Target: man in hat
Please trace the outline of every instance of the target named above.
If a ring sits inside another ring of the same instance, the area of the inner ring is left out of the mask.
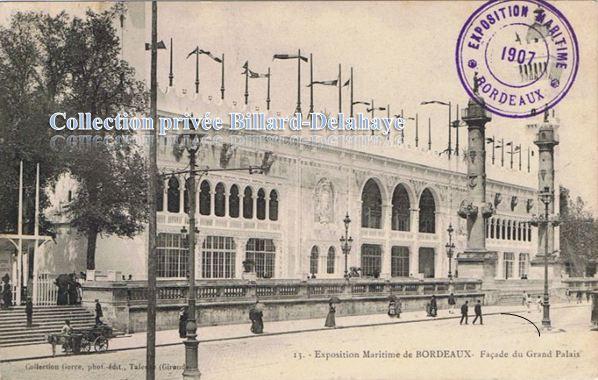
[[[26,303],[25,309],[27,322],[27,326],[28,328],[32,327],[33,307],[33,305],[31,297],[28,297]]]
[[[95,299],[95,323],[96,325],[100,325],[103,324],[101,320],[102,316],[103,318],[103,313],[101,305],[98,299]]]

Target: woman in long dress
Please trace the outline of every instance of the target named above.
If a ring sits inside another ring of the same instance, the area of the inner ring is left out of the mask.
[[[255,305],[252,306],[249,311],[249,316],[252,323],[250,331],[255,334],[259,334],[263,333],[263,313],[259,306],[259,301],[256,301]]]
[[[335,320],[335,313],[336,311],[334,306],[332,302],[330,302],[329,305],[329,310],[325,323],[325,327],[336,327]]]

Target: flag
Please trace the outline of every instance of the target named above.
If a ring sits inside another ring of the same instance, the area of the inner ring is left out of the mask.
[[[198,54],[204,54],[208,56],[213,59],[213,60],[217,62],[222,63],[222,59],[213,55],[210,51],[206,51],[201,49],[199,49]]]
[[[188,59],[191,56],[195,54],[199,54],[199,49],[197,46],[195,49],[188,54],[186,58]]]
[[[311,83],[306,86],[308,87],[312,87],[310,86],[318,84],[322,85],[337,86],[338,82],[338,80],[331,80],[327,81],[314,81]]]
[[[378,110],[382,111],[387,109],[384,107],[376,107],[378,108],[373,108],[367,109],[367,112],[370,112],[374,110]]]
[[[506,146],[510,146],[514,143],[511,142],[509,142],[504,145]]]
[[[353,105],[355,105],[361,104],[369,106],[370,104],[369,102],[359,101],[355,101],[354,100]]]
[[[298,58],[304,61],[304,62],[308,62],[308,58],[301,56],[297,55],[281,54],[276,54],[273,56],[273,60],[276,59],[296,59]]]
[[[348,79],[343,85],[342,87],[345,87],[349,85],[351,81],[351,79]]]
[[[492,143],[495,141],[491,138],[486,138],[486,143]]]
[[[243,75],[248,74],[250,79],[264,78],[268,78],[269,76],[269,74],[263,74],[257,73],[248,68],[248,61],[246,61],[244,65],[241,67],[246,70],[242,72]]]

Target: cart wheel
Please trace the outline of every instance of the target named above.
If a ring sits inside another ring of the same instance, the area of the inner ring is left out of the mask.
[[[90,352],[92,344],[91,343],[86,337],[83,337],[81,343],[81,351],[84,352]]]
[[[94,343],[94,347],[96,352],[98,352],[107,351],[108,347],[108,339],[103,336],[99,336],[95,339]]]

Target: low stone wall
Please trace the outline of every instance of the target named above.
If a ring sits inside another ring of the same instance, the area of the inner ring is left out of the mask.
[[[445,279],[408,279],[388,281],[374,279],[368,280],[361,279],[348,281],[340,278],[339,280],[260,280],[256,283],[243,280],[229,280],[199,281],[196,294],[198,309],[198,322],[199,326],[241,323],[248,322],[248,308],[258,297],[263,305],[265,321],[324,318],[328,311],[328,301],[333,295],[342,301],[337,308],[337,316],[387,313],[388,298],[391,294],[401,298],[404,311],[423,310],[433,294],[437,296],[439,308],[446,308],[449,293],[454,292],[458,305],[466,301],[485,300],[479,280],[458,279],[450,283]],[[104,319],[117,329],[127,332],[146,331],[147,285],[141,281],[97,281],[84,284],[84,306],[92,309],[96,298],[103,306]],[[157,305],[156,326],[160,330],[177,328],[180,308],[187,304],[188,288],[184,282],[170,281],[159,281],[157,291]]]
[[[299,299],[295,300],[260,300],[264,314],[264,321],[290,320],[320,318],[324,319],[328,311],[328,299]],[[201,326],[221,325],[226,324],[249,323],[248,314],[248,309],[254,302],[248,301],[231,303],[200,303],[197,308],[198,314],[197,323]],[[336,310],[336,316],[382,314],[386,314],[388,309],[388,302],[387,297],[365,297],[345,300],[338,304]],[[159,305],[157,316],[157,325],[159,330],[174,329],[178,328],[178,320],[180,308],[186,305],[182,303],[178,305]],[[145,331],[146,327],[147,308],[143,306],[137,306],[130,309],[129,313],[130,321],[130,332],[136,332]],[[402,296],[403,311],[425,310],[426,303],[430,300],[430,295],[420,296]],[[478,299],[484,302],[484,293],[479,293],[455,294],[458,307],[467,300],[472,304]],[[438,294],[437,299],[439,309],[448,308],[448,294]]]

